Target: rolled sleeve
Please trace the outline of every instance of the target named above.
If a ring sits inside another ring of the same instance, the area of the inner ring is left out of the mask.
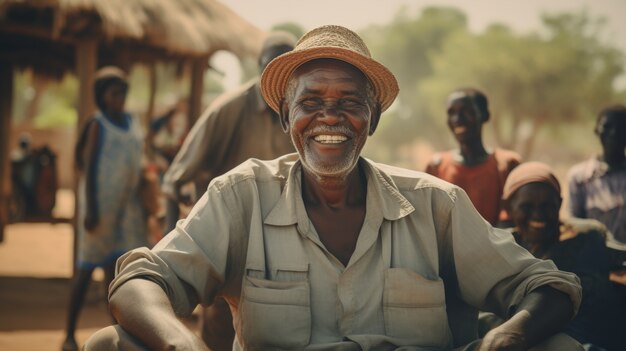
[[[491,227],[478,213],[463,190],[457,188],[455,202],[450,214],[449,235],[452,239],[452,250],[459,288],[463,299],[471,305],[482,310],[493,312],[503,317],[508,317],[525,296],[538,287],[548,285],[568,295],[577,311],[581,300],[581,292],[580,281],[576,275],[558,270],[552,261],[537,259],[525,249],[516,244],[513,237],[509,232]]]
[[[226,206],[219,191],[210,188],[211,194],[205,193],[194,207],[186,220],[179,222],[176,229],[159,242],[152,250],[145,248],[138,249],[128,252],[117,261],[116,276],[110,287],[109,298],[122,285],[132,279],[145,279],[153,281],[162,287],[168,296],[176,313],[180,315],[189,315],[198,303],[209,305],[224,284],[229,253],[230,236],[233,231],[231,211]]]

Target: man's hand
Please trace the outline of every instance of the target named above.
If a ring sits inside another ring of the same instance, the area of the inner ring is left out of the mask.
[[[567,295],[549,286],[542,286],[528,294],[517,307],[517,312],[508,320],[501,325],[488,332],[476,350],[481,351],[510,351],[527,350],[562,330],[572,317],[573,311],[573,304]]]
[[[622,269],[624,270],[611,271],[609,277],[610,281],[623,285],[626,285],[626,269]]]
[[[478,351],[522,351],[528,349],[525,337],[521,331],[516,330],[503,324],[503,325],[493,329],[486,334],[482,341],[476,349]]]

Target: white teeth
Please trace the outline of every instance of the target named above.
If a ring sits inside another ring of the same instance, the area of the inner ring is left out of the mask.
[[[332,144],[339,143],[346,141],[348,139],[346,136],[342,135],[318,135],[314,137],[314,140],[320,143],[328,143]]]
[[[536,229],[541,229],[545,227],[546,225],[546,223],[545,222],[533,221],[529,221],[529,226]]]

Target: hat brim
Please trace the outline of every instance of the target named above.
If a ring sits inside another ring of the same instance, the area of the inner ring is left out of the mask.
[[[284,97],[287,84],[290,77],[299,66],[312,60],[325,58],[341,60],[354,66],[362,72],[369,80],[373,86],[376,95],[376,99],[380,105],[382,113],[394,102],[399,90],[398,84],[394,76],[385,66],[370,58],[341,47],[318,47],[288,52],[272,60],[265,69],[262,75],[260,85],[263,97],[272,109],[279,112],[281,101]]]

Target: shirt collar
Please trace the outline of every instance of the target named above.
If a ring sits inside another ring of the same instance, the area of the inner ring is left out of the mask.
[[[401,194],[391,177],[378,168],[374,163],[364,158],[360,158],[360,162],[364,167],[368,181],[367,203],[377,207],[376,209],[367,209],[382,211],[383,217],[389,221],[397,220],[406,216],[415,210],[411,203]],[[278,201],[269,213],[264,222],[266,224],[280,226],[285,226],[297,224],[301,227],[301,232],[306,232],[308,229],[309,222],[303,203],[301,189],[301,163],[298,159],[291,168],[288,175],[285,187]],[[302,218],[298,218],[299,214]]]

